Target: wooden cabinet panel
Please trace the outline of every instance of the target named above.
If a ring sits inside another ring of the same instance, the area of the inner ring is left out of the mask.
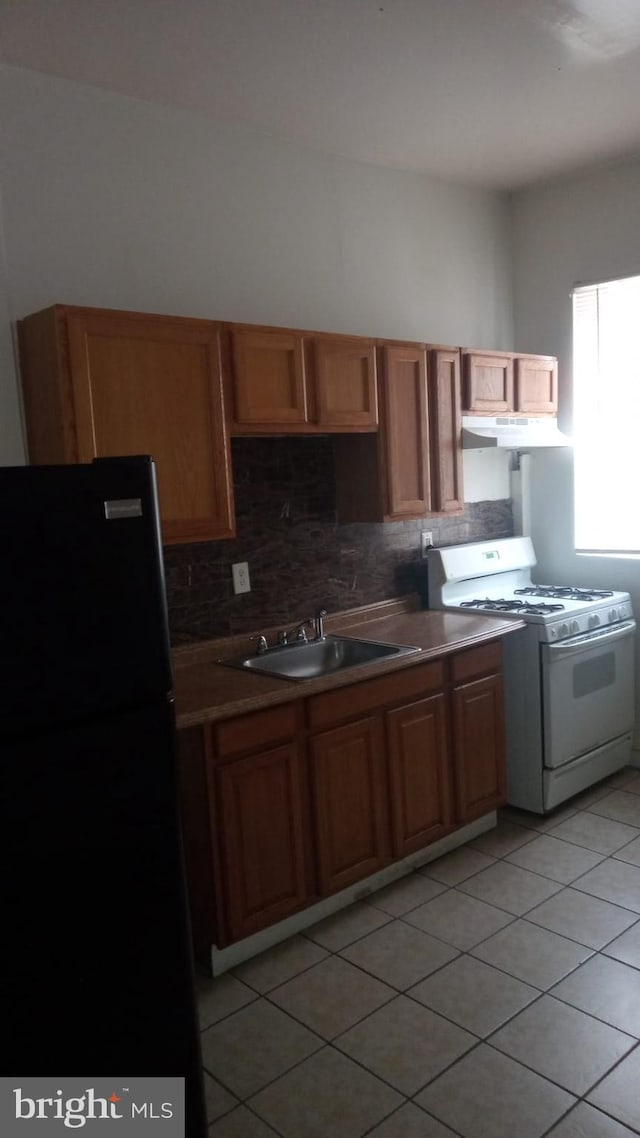
[[[380,717],[376,716],[311,737],[311,775],[319,887],[321,895],[333,893],[379,870],[387,862],[389,855],[389,834],[383,725]]]
[[[537,356],[515,358],[515,411],[531,415],[556,414],[558,398],[557,383],[557,360],[553,357]]]
[[[294,331],[255,328],[231,327],[233,405],[235,422],[240,425],[283,427],[299,424],[306,424],[308,420],[303,335]]]
[[[457,821],[463,824],[483,815],[505,802],[506,789],[503,693],[502,676],[496,673],[453,689],[454,759]]]
[[[307,716],[310,727],[316,729],[328,726],[377,711],[389,705],[400,704],[442,688],[444,681],[444,668],[441,660],[433,660],[426,663],[418,664],[394,673],[336,689],[310,697],[307,701]]]
[[[382,348],[385,409],[384,432],[386,454],[387,516],[391,519],[426,515],[431,509],[431,501],[426,353],[422,346],[407,345],[403,346],[386,346]]]
[[[89,462],[95,457],[132,454],[150,454],[156,462],[163,539],[166,543],[209,540],[234,535],[232,485],[223,405],[220,326],[212,322],[111,311],[57,307],[20,322],[20,337],[31,462]],[[49,357],[34,348],[33,341],[43,344],[42,327],[48,325]],[[58,421],[46,425],[41,419],[53,412]]]
[[[303,829],[305,822],[299,752],[294,741],[283,746],[241,759],[210,766],[209,771],[217,803],[217,836],[220,852],[220,868],[229,936],[231,941],[250,934],[291,914],[308,902],[307,880]]]
[[[455,654],[451,657],[451,673],[453,682],[457,684],[480,676],[499,672],[502,668],[503,648],[501,640],[495,640]]]
[[[444,835],[451,826],[449,783],[448,747],[446,724],[446,702],[444,694],[439,694],[387,713],[387,730],[393,855],[399,858],[409,855]]]
[[[463,393],[463,406],[465,410],[478,413],[497,414],[514,410],[513,357],[508,353],[464,352],[463,357],[464,382]]]
[[[352,430],[376,430],[378,421],[375,344],[373,340],[360,339],[348,340],[327,338],[315,340],[316,392],[317,420],[320,427],[335,428],[348,428]]]
[[[460,352],[454,349],[434,348],[429,350],[429,380],[432,450],[432,510],[438,513],[458,513],[464,510],[463,474],[461,440]]]

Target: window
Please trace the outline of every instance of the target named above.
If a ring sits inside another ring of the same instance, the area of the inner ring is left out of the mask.
[[[580,552],[640,553],[640,276],[575,289],[573,295],[573,358],[575,487],[575,548]]]

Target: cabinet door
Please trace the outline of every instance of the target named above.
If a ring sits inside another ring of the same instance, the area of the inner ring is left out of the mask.
[[[303,341],[302,335],[294,331],[251,328],[231,328],[232,384],[235,422],[240,425],[274,429],[306,424],[308,419]]]
[[[429,376],[430,410],[432,434],[432,487],[432,509],[439,513],[458,513],[464,510],[461,426],[460,353],[455,349],[432,348],[429,352]]]
[[[453,688],[454,760],[457,820],[461,823],[469,822],[504,803],[506,782],[505,762],[503,686],[501,674],[493,674]]]
[[[471,352],[465,352],[463,356],[464,368],[464,409],[471,412],[498,414],[514,410],[513,377],[513,359],[510,354]]]
[[[318,426],[329,428],[343,428],[350,431],[361,430],[376,430],[378,422],[375,345],[373,340],[356,339],[352,340],[315,339],[316,398]]]
[[[70,311],[67,318],[69,357],[79,462],[89,462],[96,456],[150,454],[156,462],[163,537],[164,542],[202,541],[234,535],[232,487],[223,406],[219,325],[207,322],[129,314]]]
[[[340,890],[382,868],[389,858],[389,834],[383,724],[378,715],[313,736],[311,740],[311,778],[314,806],[315,832],[320,893],[324,895]]]
[[[209,768],[218,804],[216,828],[229,939],[235,940],[255,932],[282,919],[305,905],[308,900],[304,850],[302,785],[299,754],[295,742]]]
[[[515,411],[532,415],[557,413],[557,361],[554,357],[533,356],[515,358]]]
[[[442,836],[451,827],[450,809],[448,749],[447,743],[445,695],[439,694],[387,713],[388,753],[391,795],[392,846],[394,856],[400,858],[418,850]]]
[[[385,410],[384,424],[387,494],[387,514],[390,520],[423,516],[431,511],[431,500],[426,352],[423,346],[388,346],[382,348]]]

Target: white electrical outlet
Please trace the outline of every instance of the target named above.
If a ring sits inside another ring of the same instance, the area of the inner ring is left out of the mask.
[[[433,535],[431,531],[421,531],[421,554],[422,558],[426,558],[428,548],[433,547]]]
[[[249,593],[251,589],[249,571],[249,567],[247,562],[241,562],[232,564],[232,572],[234,592],[236,594]]]

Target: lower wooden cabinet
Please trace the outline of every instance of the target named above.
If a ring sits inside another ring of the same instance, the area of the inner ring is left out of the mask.
[[[306,819],[303,815],[300,754],[296,741],[241,759],[215,765],[212,770],[217,806],[218,839],[221,849],[220,869],[229,937],[233,940],[246,936],[282,919],[303,906],[308,896],[304,847]]]
[[[195,944],[206,963],[201,946],[215,942],[220,947],[251,935],[321,899],[372,875],[394,860],[405,858],[505,802],[505,758],[502,691],[502,643],[495,640],[441,659],[420,662],[411,667],[181,734],[181,785],[187,867]]]
[[[456,817],[460,825],[469,822],[504,803],[506,794],[506,769],[501,642],[495,642],[462,654],[453,661],[452,717],[453,725],[453,764],[455,776]],[[456,678],[467,682],[455,683]]]
[[[441,693],[387,713],[388,751],[393,857],[402,858],[445,835],[451,825],[449,753],[445,694]]]
[[[329,894],[346,887],[382,868],[388,859],[390,851],[386,777],[386,764],[383,723],[380,716],[374,716],[312,736],[310,743],[310,763],[319,890],[321,894]]]

